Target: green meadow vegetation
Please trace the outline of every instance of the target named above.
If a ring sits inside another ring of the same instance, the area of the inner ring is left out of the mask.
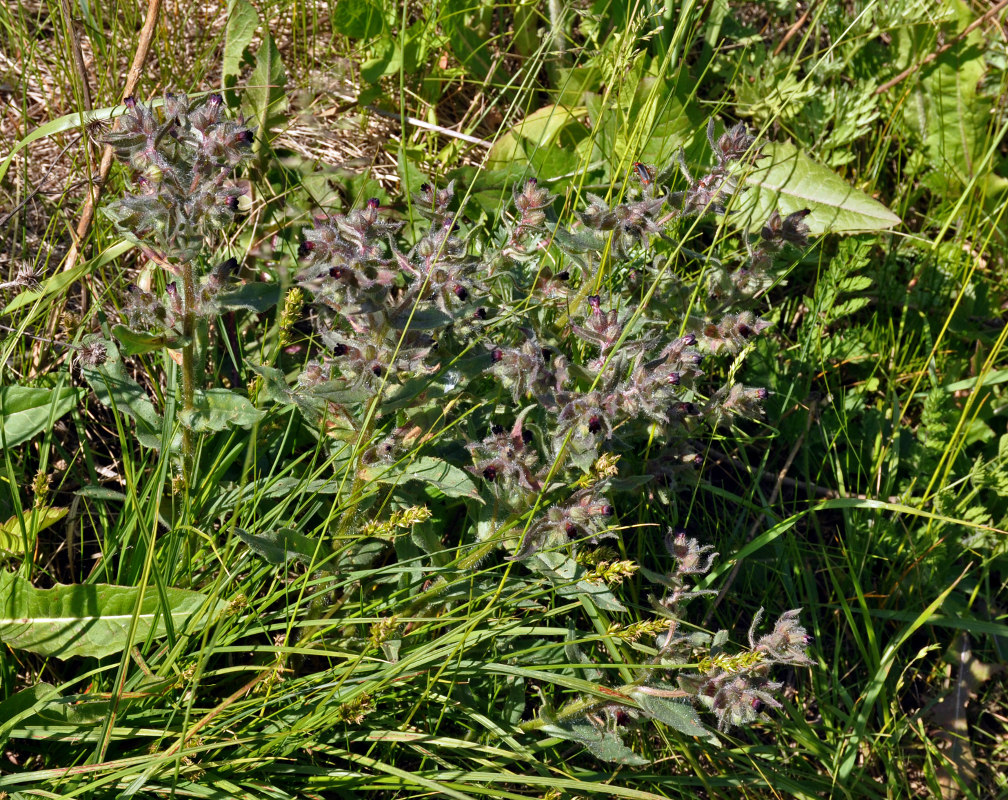
[[[1008,798],[1008,221],[1008,0],[633,3],[622,0],[455,0],[397,5],[389,0],[146,0],[22,0],[0,12],[0,798],[771,798]]]

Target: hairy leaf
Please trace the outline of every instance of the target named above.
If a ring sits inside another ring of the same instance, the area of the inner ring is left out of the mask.
[[[256,409],[248,398],[226,389],[217,388],[196,392],[195,407],[192,411],[184,410],[179,415],[181,422],[195,432],[200,433],[223,431],[233,426],[248,428],[261,419],[266,412]]]
[[[130,417],[136,422],[136,439],[146,447],[157,449],[161,447],[161,433],[163,422],[144,390],[134,379],[125,372],[117,347],[111,340],[102,340],[107,355],[104,363],[94,366],[86,365],[82,367],[82,373],[101,403]]]
[[[389,484],[395,484],[407,481],[417,481],[436,488],[448,497],[460,497],[475,500],[480,499],[475,485],[469,473],[440,459],[429,456],[422,456],[410,461],[405,461],[392,465],[374,465],[364,469],[363,476],[366,480]]]
[[[638,766],[650,763],[648,760],[638,755],[623,743],[622,739],[614,732],[598,728],[586,723],[559,723],[544,726],[541,731],[549,735],[581,744],[599,759],[609,762]]]

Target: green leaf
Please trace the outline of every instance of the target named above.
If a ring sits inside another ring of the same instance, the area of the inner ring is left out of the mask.
[[[603,761],[638,766],[649,764],[648,760],[640,756],[624,744],[621,738],[614,732],[601,729],[587,723],[560,723],[542,726],[541,732],[564,740],[576,742],[583,745],[594,755]]]
[[[240,540],[269,563],[276,565],[284,564],[291,560],[298,560],[304,563],[317,565],[334,561],[335,555],[331,548],[318,540],[299,533],[291,529],[283,528],[276,531],[263,534],[252,534],[240,528],[235,531]]]
[[[128,644],[126,639],[140,595],[139,588],[103,584],[83,585],[58,585],[46,590],[38,589],[19,576],[7,571],[0,571],[0,640],[12,648],[64,659],[76,656],[102,657],[122,651]],[[219,600],[207,613],[208,599],[198,592],[171,588],[164,590],[168,608],[162,608],[159,593],[150,587],[144,594],[139,610],[137,630],[137,642],[150,637],[158,638],[166,635],[165,613],[170,616],[175,631],[182,631],[198,617],[201,625],[209,624],[228,604]]]
[[[0,525],[0,550],[23,555],[26,534],[32,531],[36,533],[53,525],[65,517],[68,512],[67,508],[44,507],[30,509],[24,515],[24,529],[16,515]]]
[[[742,184],[750,188],[737,199],[737,215],[741,223],[748,228],[761,226],[776,208],[782,216],[807,208],[813,212],[804,220],[813,234],[884,230],[900,223],[900,219],[879,202],[851,186],[833,171],[813,161],[789,143],[772,144],[764,149],[765,158],[742,177]]]
[[[293,402],[292,395],[287,385],[284,373],[276,368],[251,362],[245,362],[249,369],[263,379],[258,400],[285,405]]]
[[[373,465],[362,469],[363,480],[381,483],[396,484],[408,481],[417,481],[436,488],[448,497],[461,497],[474,500],[481,500],[476,487],[469,473],[442,460],[428,456],[422,456],[409,461],[405,461],[392,465]]]
[[[60,695],[54,686],[46,683],[38,683],[18,692],[0,703],[0,749],[9,738],[11,731],[22,721],[33,716]]]
[[[636,690],[632,695],[647,715],[686,735],[709,738],[712,734],[700,721],[695,709],[689,704],[666,697],[659,697],[642,690]],[[665,686],[660,688],[671,690],[675,687]]]
[[[197,392],[194,401],[194,409],[180,411],[179,418],[182,423],[196,433],[218,432],[233,426],[250,427],[264,417],[265,412],[257,409],[248,398],[226,389],[216,388]]]
[[[596,606],[605,610],[623,612],[627,610],[625,606],[617,600],[606,584],[590,582],[583,579],[586,570],[573,559],[563,553],[553,550],[540,550],[526,561],[528,565],[549,579],[557,593],[563,596],[577,597],[583,595],[587,596]]]
[[[238,102],[236,94],[232,91],[237,82],[243,62],[260,21],[256,9],[246,0],[230,0],[229,4],[222,63],[222,87],[228,104],[234,106]]]
[[[229,309],[241,309],[259,313],[264,312],[277,305],[280,295],[280,288],[279,284],[254,282],[243,285],[230,290],[221,292],[217,297],[217,301],[221,307]]]
[[[0,448],[17,446],[44,431],[49,430],[54,422],[75,407],[81,396],[81,391],[70,386],[59,389],[31,388],[16,385],[0,387]]]
[[[982,49],[963,40],[937,59],[930,69],[922,72],[920,80],[905,107],[905,112],[916,124],[924,142],[928,157],[934,171],[928,178],[928,184],[943,193],[956,190],[967,183],[976,172],[986,137],[990,114],[989,101],[978,96],[977,88],[986,70]]]
[[[163,421],[143,389],[132,377],[126,374],[117,347],[113,341],[102,339],[102,343],[106,350],[106,360],[102,364],[94,366],[84,365],[81,370],[83,375],[101,403],[120,412],[133,419],[136,424],[136,438],[143,446],[158,449],[161,445],[161,433],[163,426]]]
[[[284,88],[286,84],[286,73],[277,47],[271,35],[267,34],[263,40],[256,54],[256,65],[248,80],[244,101],[244,105],[259,124],[256,133],[255,152],[261,155],[268,151],[270,130],[284,121],[283,115],[287,108],[287,100]]]
[[[122,352],[131,355],[141,354],[158,350],[163,348],[168,344],[165,335],[156,335],[134,331],[122,324],[118,324],[112,327],[112,333],[120,343]]]
[[[351,39],[368,39],[380,35],[385,29],[385,22],[381,7],[370,0],[337,0],[336,5],[330,16],[329,20],[333,30]]]
[[[471,74],[489,77],[492,65],[490,46],[492,39],[477,23],[477,19],[487,4],[481,0],[442,0],[441,13],[439,17],[442,28],[448,37],[452,52],[466,71]]]
[[[487,169],[506,169],[513,161],[531,163],[538,151],[555,148],[570,148],[569,152],[573,151],[572,145],[584,135],[585,127],[581,119],[587,111],[584,107],[569,108],[561,105],[547,105],[529,115],[500,136],[488,153],[485,164]]]

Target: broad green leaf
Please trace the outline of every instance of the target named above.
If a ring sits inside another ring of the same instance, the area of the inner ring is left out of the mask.
[[[528,559],[525,563],[550,580],[558,594],[562,596],[575,597],[585,595],[598,607],[606,610],[622,612],[627,608],[616,599],[606,584],[591,582],[583,579],[586,571],[581,565],[565,554],[554,550],[540,550]]]
[[[385,29],[385,22],[381,6],[370,0],[337,0],[335,8],[331,13],[329,20],[334,31],[352,39],[367,39],[380,35]]]
[[[294,402],[283,372],[277,368],[256,364],[252,362],[245,362],[249,369],[262,378],[261,388],[257,397],[260,402],[264,401],[284,405]]]
[[[194,432],[202,433],[223,431],[233,426],[250,427],[264,417],[265,412],[257,409],[248,398],[226,389],[216,388],[203,391],[197,391],[193,410],[183,410],[179,415],[180,421]]]
[[[576,133],[578,139],[585,129],[582,120],[587,110],[582,107],[570,108],[558,105],[548,105],[534,112],[499,137],[487,155],[486,164],[487,169],[506,169],[510,163],[517,161],[531,163],[537,150],[573,143],[563,136],[564,131]]]
[[[247,87],[243,102],[258,124],[256,133],[255,152],[261,156],[269,150],[269,131],[283,121],[283,114],[287,108],[287,98],[284,90],[286,83],[286,73],[277,47],[271,35],[267,33],[256,54],[256,65],[248,80]]]
[[[930,68],[922,72],[920,80],[905,106],[905,112],[914,123],[923,139],[930,163],[934,170],[927,180],[932,187],[944,194],[962,187],[976,173],[984,145],[990,113],[989,101],[977,96],[977,88],[986,70],[982,49],[964,42],[959,43],[938,58]]]
[[[237,97],[232,90],[237,83],[242,64],[260,21],[256,9],[246,0],[229,0],[228,17],[225,32],[224,50],[222,60],[222,85],[228,104],[233,106],[237,104]]]
[[[701,723],[696,711],[691,705],[668,697],[659,697],[642,690],[637,690],[631,694],[647,715],[686,735],[707,738],[711,737],[711,732]],[[675,687],[668,686],[659,688],[673,689]]]
[[[581,744],[599,759],[609,762],[638,766],[649,764],[648,760],[640,756],[624,744],[622,740],[615,732],[599,728],[587,723],[560,723],[543,726],[540,730],[545,734]]]
[[[30,531],[38,532],[53,525],[65,517],[68,512],[68,508],[43,507],[45,508],[32,508],[24,513],[24,523],[26,530],[22,529],[21,524],[17,516],[13,516],[0,525],[0,551],[19,554],[23,553],[26,534]]]
[[[76,656],[102,657],[122,651],[127,645],[126,637],[139,599],[139,588],[101,584],[79,585],[57,585],[49,589],[38,589],[16,574],[0,570],[0,640],[12,648],[64,659]],[[171,615],[174,631],[184,631],[187,625],[199,618],[200,624],[206,625],[228,605],[222,600],[208,610],[208,600],[204,595],[194,591],[169,588],[164,592],[170,607],[162,609],[159,593],[151,586],[145,593],[139,608],[137,642],[166,635],[165,614]]]
[[[466,71],[474,75],[489,76],[492,65],[490,46],[492,39],[477,21],[486,5],[482,0],[442,0],[440,19],[442,28],[448,37],[452,52]]]
[[[132,418],[136,424],[136,438],[143,446],[158,449],[161,445],[162,418],[157,412],[146,393],[134,379],[125,372],[117,347],[112,341],[103,339],[102,343],[106,350],[106,361],[96,366],[82,365],[82,373],[101,403]]]
[[[817,163],[788,143],[780,144],[773,143],[764,148],[764,158],[753,168],[742,176],[742,184],[749,188],[737,198],[735,215],[740,223],[749,228],[761,226],[776,208],[782,216],[804,209],[813,212],[804,220],[815,236],[826,232],[847,233],[888,229],[900,223],[900,219],[879,202],[851,186],[832,170]]]
[[[334,551],[328,546],[318,540],[299,533],[291,529],[283,528],[276,531],[263,534],[253,534],[241,529],[236,529],[236,535],[251,549],[265,559],[268,563],[276,565],[284,564],[293,559],[309,564],[334,563]]]
[[[0,387],[0,448],[16,446],[49,429],[54,421],[66,414],[75,407],[81,396],[81,391],[70,386],[60,389],[30,388],[15,385]]]
[[[132,356],[162,349],[169,343],[164,335],[156,335],[135,331],[122,324],[118,324],[112,327],[112,332],[120,344],[122,352]]]
[[[221,307],[231,309],[242,309],[258,313],[262,313],[277,305],[280,295],[280,284],[253,282],[222,292],[218,295],[217,300]]]
[[[422,456],[410,461],[405,461],[391,465],[374,465],[366,467],[362,472],[362,477],[366,480],[380,483],[395,484],[407,481],[417,481],[434,487],[449,497],[462,497],[474,500],[480,500],[476,487],[469,473],[442,460],[428,456]]]
[[[592,61],[587,64],[570,68],[561,67],[557,69],[557,88],[556,103],[569,107],[579,105],[584,102],[584,96],[586,92],[593,92],[604,83],[604,74],[600,66]]]
[[[0,703],[0,749],[9,738],[11,731],[22,721],[33,716],[60,696],[55,686],[45,683],[38,683],[16,693]]]

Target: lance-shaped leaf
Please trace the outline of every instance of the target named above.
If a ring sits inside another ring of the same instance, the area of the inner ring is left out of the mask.
[[[102,363],[94,366],[83,365],[81,372],[102,404],[111,407],[133,419],[136,424],[136,438],[142,445],[156,449],[160,448],[163,422],[143,388],[125,371],[116,345],[110,340],[101,340],[106,352],[106,360]]]
[[[202,433],[222,431],[232,426],[250,427],[264,416],[265,412],[259,410],[245,397],[226,389],[211,389],[197,392],[193,410],[184,410],[179,415],[181,422],[195,432]]]
[[[68,512],[68,508],[42,507],[26,510],[23,516],[24,528],[16,515],[11,517],[5,522],[0,524],[0,555],[4,552],[20,554],[24,552],[24,544],[26,540],[26,533],[31,532],[35,534],[61,520]]]
[[[812,211],[804,221],[814,236],[825,232],[838,233],[884,230],[899,224],[901,220],[881,203],[852,186],[830,169],[817,163],[790,144],[771,143],[763,149],[764,158],[753,168],[741,177],[741,184],[748,189],[735,199],[734,214],[742,225],[749,228],[761,226],[775,209],[783,216],[805,209]]]
[[[622,612],[627,608],[616,599],[609,587],[604,583],[585,580],[586,569],[568,556],[560,552],[551,550],[542,550],[535,553],[526,563],[532,568],[550,580],[559,595],[574,597],[585,596],[598,607],[606,610]]]
[[[74,656],[103,657],[121,651],[128,646],[127,637],[133,618],[137,612],[136,641],[141,642],[150,636],[157,638],[166,636],[168,617],[176,634],[188,630],[191,624],[208,625],[228,605],[223,600],[211,605],[205,595],[195,591],[167,588],[164,594],[165,607],[158,591],[153,587],[147,588],[140,602],[140,588],[102,584],[57,585],[49,589],[38,589],[25,579],[8,571],[0,571],[0,640],[12,648],[65,659]]]
[[[0,448],[17,446],[49,428],[54,421],[70,411],[76,404],[80,396],[80,391],[71,387],[59,389],[33,388],[18,386],[0,387]]]
[[[228,7],[228,16],[225,32],[225,38],[222,62],[222,86],[229,104],[234,105],[237,101],[233,88],[236,86],[241,71],[241,67],[259,24],[259,16],[253,5],[246,0],[230,0]]]
[[[317,566],[323,563],[334,563],[335,555],[331,547],[291,529],[285,528],[260,534],[254,534],[239,528],[236,533],[240,540],[269,563],[277,565],[284,564],[293,559]]]
[[[39,683],[20,691],[0,703],[0,748],[4,745],[8,739],[12,730],[24,720],[33,716],[42,709],[56,701],[59,697],[59,693],[54,686],[46,683]]]
[[[541,732],[566,740],[582,744],[595,756],[604,761],[638,766],[650,763],[647,759],[643,758],[630,749],[615,732],[598,728],[590,724],[580,722],[578,723],[561,723],[542,726]]]
[[[367,481],[389,484],[396,484],[408,481],[417,481],[436,488],[448,497],[461,497],[476,500],[481,500],[471,477],[467,472],[440,459],[428,456],[422,456],[412,460],[404,461],[391,465],[378,464],[364,468],[360,476]]]
[[[641,687],[632,693],[632,697],[637,701],[644,713],[684,734],[710,740],[714,735],[701,723],[696,711],[691,705],[668,696],[676,693],[673,686],[660,686],[654,687]],[[655,689],[667,696],[653,694]]]

